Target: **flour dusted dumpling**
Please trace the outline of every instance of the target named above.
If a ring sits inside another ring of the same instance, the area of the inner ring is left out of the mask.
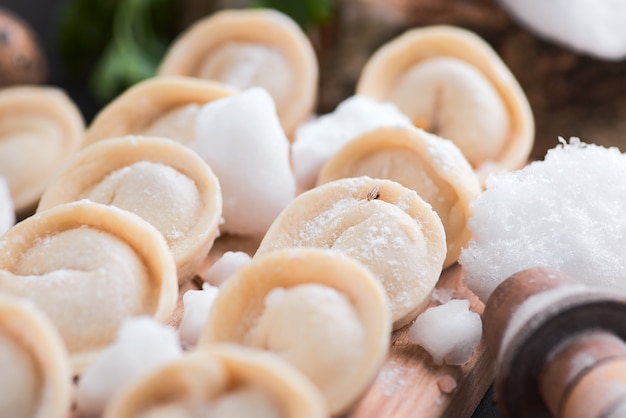
[[[195,140],[195,128],[197,116],[202,106],[214,100],[232,95],[233,91],[219,83],[187,77],[177,76],[168,77],[153,77],[132,86],[103,108],[96,116],[86,132],[85,139],[85,145],[89,145],[95,142],[105,139],[130,135],[141,135],[163,137],[169,138],[188,146],[193,144]]]
[[[161,321],[168,321],[177,301],[177,282],[174,262],[163,237],[154,227],[134,214],[109,206],[86,201],[80,201],[57,206],[32,216],[19,223],[0,238],[0,291],[30,299],[48,315],[60,333],[70,354],[74,369],[79,371],[91,361],[95,353],[113,341],[120,323],[129,316],[150,315]]]
[[[387,299],[381,286],[362,264],[339,252],[326,249],[300,248],[273,251],[261,257],[255,257],[251,263],[243,267],[223,284],[212,308],[212,312],[200,338],[199,348],[217,342],[233,342],[277,353],[311,380],[324,395],[331,414],[336,415],[349,408],[372,382],[384,360],[389,346],[391,322]]]
[[[218,344],[205,349],[195,350],[182,359],[169,364],[135,382],[113,399],[105,412],[104,418],[176,418],[180,417],[199,418],[209,417],[214,418],[324,418],[328,416],[324,400],[319,392],[304,376],[275,354],[231,344]]]
[[[341,148],[323,167],[318,178],[318,185],[341,178],[365,176],[390,179],[416,191],[418,195],[432,206],[439,216],[444,226],[447,245],[447,253],[444,268],[457,261],[462,249],[470,239],[471,233],[466,225],[471,215],[469,202],[481,192],[480,181],[459,149],[451,142],[416,128],[380,128],[362,134]]]
[[[0,293],[0,388],[0,413],[3,417],[20,418],[66,418],[70,405],[70,394],[71,374],[66,350],[60,337],[44,313],[31,303],[23,299]],[[4,274],[0,270],[0,277]]]
[[[0,92],[0,177],[4,177],[8,183],[15,211],[26,214],[32,210],[51,177],[82,145],[84,130],[84,123],[79,109],[63,91],[52,87],[30,86],[5,87]]]
[[[245,90],[251,87],[263,87],[269,92],[275,102],[283,128],[290,138],[297,126],[311,115],[317,96],[318,65],[315,53],[309,40],[296,23],[289,17],[275,10],[263,9],[222,10],[197,22],[181,35],[169,49],[158,71],[159,75],[182,75],[214,80],[240,90]]]
[[[428,304],[430,295],[439,278],[446,255],[445,233],[441,220],[428,204],[413,191],[391,180],[361,177],[340,179],[319,186],[300,195],[290,203],[274,222],[263,239],[255,256],[261,256],[277,249],[295,247],[319,247],[337,250],[357,259],[369,268],[384,287],[390,300],[394,329],[398,329],[413,320]]]
[[[218,232],[218,225],[222,211],[222,197],[219,182],[208,165],[192,151],[180,144],[170,140],[151,137],[130,136],[105,140],[87,147],[77,154],[45,191],[39,204],[38,212],[60,204],[83,199],[87,199],[99,203],[112,205],[137,214],[158,229],[164,236],[176,262],[179,282],[183,282],[193,276],[211,248]]]
[[[517,169],[524,165],[530,153],[534,139],[534,121],[528,101],[517,81],[493,49],[482,39],[470,31],[450,26],[435,26],[410,30],[383,46],[373,54],[362,71],[356,91],[379,100],[393,102],[404,113],[412,119],[415,125],[452,141],[459,147],[470,163],[483,179],[491,172],[503,169]]]

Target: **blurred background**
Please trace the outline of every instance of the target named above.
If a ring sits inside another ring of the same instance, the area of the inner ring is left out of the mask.
[[[266,6],[279,9],[294,18],[309,35],[317,51],[320,67],[318,113],[329,113],[343,100],[353,94],[361,69],[374,50],[409,28],[437,24],[452,24],[472,30],[489,42],[511,70],[528,96],[536,120],[536,138],[532,158],[541,160],[547,150],[558,144],[558,137],[578,136],[586,142],[617,146],[626,151],[626,61],[603,59],[579,52],[542,38],[512,17],[497,0],[158,0],[0,0],[0,33],[0,86],[22,82],[47,84],[63,88],[80,107],[87,122],[109,101],[130,85],[153,75],[166,49],[175,37],[197,19],[223,8]],[[497,417],[490,391],[473,417]],[[18,33],[14,22],[33,30]]]
[[[556,145],[558,136],[579,136],[583,141],[617,146],[625,151],[626,113],[626,61],[598,59],[542,39],[510,16],[497,0],[266,0],[1,0],[0,6],[21,18],[33,29],[43,57],[40,64],[29,58],[21,62],[41,69],[37,82],[60,86],[79,104],[87,121],[108,101],[128,86],[153,74],[164,52],[175,36],[196,20],[222,8],[263,6],[276,8],[292,16],[309,35],[317,50],[321,71],[318,112],[325,113],[333,110],[338,103],[352,94],[361,69],[373,51],[387,41],[411,27],[439,24],[457,25],[474,31],[490,43],[515,75],[529,98],[536,120],[536,143],[532,158],[542,158],[546,150]]]

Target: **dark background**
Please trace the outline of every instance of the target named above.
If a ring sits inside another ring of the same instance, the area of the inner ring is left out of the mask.
[[[47,73],[46,84],[62,87],[78,105],[87,121],[91,120],[101,106],[88,92],[85,87],[85,82],[83,78],[70,76],[60,60],[57,34],[58,30],[58,21],[63,5],[63,0],[0,0],[0,7],[5,9],[17,15],[27,22],[35,32],[45,55],[47,63]]]

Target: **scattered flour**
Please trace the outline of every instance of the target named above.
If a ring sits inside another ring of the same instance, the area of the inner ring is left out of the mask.
[[[429,308],[417,317],[415,321],[410,327],[407,335],[410,341],[421,346],[430,353],[436,364],[440,365],[444,362],[451,365],[461,365],[469,361],[482,336],[482,321],[478,314],[469,310],[470,304],[469,300],[453,299],[439,306]]]
[[[486,180],[486,190],[472,202],[473,217],[469,220],[469,227],[473,233],[473,238],[462,252],[459,261],[464,268],[466,285],[485,302],[497,285],[516,272],[533,267],[547,267],[556,269],[588,285],[612,286],[619,289],[626,289],[626,259],[623,248],[626,236],[626,156],[617,149],[582,143],[576,138],[571,138],[569,145],[565,142],[550,150],[543,161],[537,161],[518,171],[494,174]]]
[[[100,417],[108,401],[116,393],[126,385],[164,364],[182,357],[182,349],[175,329],[164,325],[149,317],[140,316],[125,320],[120,328],[116,341],[104,350],[84,372],[79,381],[77,395],[78,408],[81,417]]]

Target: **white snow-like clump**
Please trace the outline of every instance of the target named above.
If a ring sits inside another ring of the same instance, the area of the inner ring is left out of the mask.
[[[224,224],[219,227],[222,232],[240,235],[263,235],[281,210],[295,197],[296,186],[295,179],[290,167],[289,142],[281,126],[273,100],[267,91],[259,87],[255,87],[226,98],[215,100],[203,106],[198,115],[196,129],[196,142],[192,147],[210,166],[219,180],[223,196],[223,212]]]
[[[469,361],[482,337],[482,323],[480,315],[470,310],[470,301],[465,299],[453,299],[441,305],[429,308],[421,314],[417,318],[410,327],[407,336],[412,343],[420,345],[431,354],[435,363],[439,366],[444,362],[450,365],[461,365]]]
[[[15,221],[14,205],[11,197],[9,187],[7,182],[4,177],[0,177],[0,235],[4,234],[7,231],[14,225]]]
[[[219,288],[211,285],[205,282],[201,290],[187,290],[183,295],[184,314],[179,327],[179,333],[182,345],[188,349],[196,345],[205,325],[208,320],[213,303],[219,292]]]
[[[242,267],[250,263],[252,259],[247,253],[240,251],[227,251],[207,270],[204,279],[213,286],[220,286],[231,276]]]
[[[160,323],[151,317],[142,316],[126,319],[119,329],[116,341],[100,353],[96,359],[83,373],[78,383],[77,400],[78,407],[81,417],[99,417],[112,397],[126,385],[145,375],[158,367],[181,357],[182,351],[176,330]]]
[[[333,112],[300,125],[296,131],[292,151],[294,170],[299,188],[304,191],[310,189],[315,185],[319,172],[324,164],[345,144],[359,135],[370,130],[381,127],[412,127],[413,125],[410,119],[398,110],[393,103],[382,103],[363,95],[355,95],[343,101]]]
[[[622,0],[553,0],[549,1],[541,0],[500,0],[508,11],[540,36],[566,46],[574,50],[596,57],[609,60],[619,60],[626,57],[626,32],[623,27],[626,20],[626,3]]]
[[[626,157],[618,149],[583,143],[577,138],[571,138],[569,145],[565,142],[550,150],[543,161],[534,162],[519,171],[494,174],[486,180],[486,190],[472,202],[473,217],[468,222],[474,237],[462,252],[459,261],[464,270],[466,285],[485,302],[497,285],[516,272],[532,267],[546,267],[558,270],[590,286],[611,286],[626,291],[626,257],[624,250],[626,231]]]

